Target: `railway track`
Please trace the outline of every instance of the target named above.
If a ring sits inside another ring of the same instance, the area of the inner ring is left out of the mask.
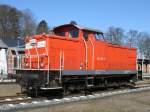
[[[11,98],[1,99],[0,101],[0,105],[9,104],[9,103],[13,104],[17,104],[22,102],[26,102],[32,100],[32,98],[30,97],[23,97],[25,98],[21,97],[17,97],[15,98]]]
[[[14,79],[7,79],[3,80],[0,80],[0,84],[16,84],[16,80]]]
[[[90,95],[85,96],[80,94],[78,95],[67,96],[67,97],[60,99],[53,99],[49,100],[45,98],[35,98],[27,97],[21,98],[23,97],[19,98],[20,97],[13,98],[8,100],[8,97],[6,101],[6,99],[2,99],[2,101],[0,98],[0,112],[12,112],[10,111],[14,112],[18,110],[33,108],[40,107],[44,107],[54,105],[66,103],[70,102],[74,102],[88,100],[102,98],[111,96],[124,94],[131,93],[146,91],[150,90],[150,84],[146,84],[148,85],[142,85],[136,86],[136,87],[132,89],[128,89],[126,88],[124,89],[112,90],[97,92]]]
[[[45,100],[47,99],[44,97],[37,98],[33,98],[25,96],[18,96],[20,97],[16,96],[6,96],[4,97],[0,97],[0,106],[7,104],[18,104],[23,102],[24,103],[30,103],[34,101],[38,101]]]
[[[5,96],[2,96],[1,95],[0,100],[9,99],[17,98],[21,97],[19,98],[27,97],[27,96],[23,94],[19,94],[19,95]]]

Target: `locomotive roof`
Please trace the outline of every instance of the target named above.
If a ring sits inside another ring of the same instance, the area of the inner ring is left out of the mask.
[[[72,26],[73,26],[79,29],[88,31],[93,32],[99,33],[103,33],[103,32],[97,29],[90,28],[81,26],[74,24],[69,23],[71,24],[66,24],[55,27],[52,29],[55,30],[63,27]]]

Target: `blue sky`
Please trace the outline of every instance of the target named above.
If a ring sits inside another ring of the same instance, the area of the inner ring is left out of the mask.
[[[77,23],[81,25],[90,27],[100,29],[105,32],[109,26],[121,27],[122,28],[126,30],[133,29],[137,30],[142,31],[150,32],[150,0],[0,0],[0,4],[8,4],[17,8],[21,10],[28,9],[30,9],[33,13],[37,21],[38,22],[43,19],[47,21],[49,26],[56,26],[58,25],[67,23],[73,20],[77,21]]]

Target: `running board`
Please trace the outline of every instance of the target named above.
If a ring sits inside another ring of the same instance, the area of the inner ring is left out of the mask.
[[[90,84],[92,85],[87,85],[87,87],[93,87],[95,85]]]
[[[62,89],[62,87],[56,87],[50,88],[46,87],[48,88],[42,87],[39,89],[44,90],[53,90],[58,89]]]

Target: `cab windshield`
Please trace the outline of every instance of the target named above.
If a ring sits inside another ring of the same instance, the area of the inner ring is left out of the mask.
[[[59,36],[61,36],[65,37],[65,32],[56,32],[55,34]]]

